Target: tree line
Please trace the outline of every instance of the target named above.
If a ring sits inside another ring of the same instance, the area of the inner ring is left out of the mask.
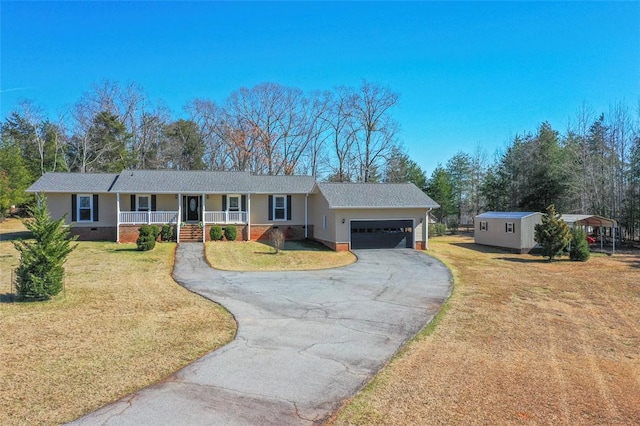
[[[281,175],[303,174],[317,176],[320,180],[374,182],[404,179],[388,162],[410,161],[397,142],[398,126],[392,115],[400,96],[382,85],[365,81],[358,87],[340,87],[330,90],[306,93],[299,89],[272,83],[263,83],[251,88],[241,88],[233,92],[221,103],[201,98],[190,100],[184,108],[186,117],[173,120],[171,111],[161,102],[153,103],[136,83],[123,86],[116,82],[106,81],[94,86],[72,106],[61,112],[60,118],[47,117],[31,100],[22,103],[1,123],[0,168],[0,203],[4,210],[10,204],[20,205],[29,199],[23,190],[47,171],[97,172],[118,172],[124,169],[155,169],[245,171],[258,174]]]
[[[485,211],[525,211],[544,212],[552,203],[559,213],[600,215],[617,220],[619,227],[619,238],[637,239],[640,233],[640,108],[633,115],[622,102],[610,107],[607,113],[596,114],[585,104],[571,121],[563,135],[547,122],[541,123],[535,133],[518,134],[490,161],[485,151],[479,146],[473,153],[459,152],[447,161],[446,165],[439,165],[430,176],[426,188],[428,194],[442,206],[436,213],[438,221],[454,226],[471,222],[474,216]]]

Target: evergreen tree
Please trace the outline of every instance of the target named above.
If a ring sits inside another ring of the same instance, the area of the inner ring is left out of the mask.
[[[20,263],[16,271],[17,281],[17,292],[23,299],[40,300],[45,300],[58,294],[62,290],[64,275],[64,265],[68,255],[78,246],[70,244],[78,237],[69,239],[69,228],[65,226],[65,216],[58,220],[51,220],[44,196],[39,195],[35,206],[30,210],[33,220],[24,222],[26,227],[30,230],[35,241],[15,241],[14,245],[21,255]]]
[[[437,210],[436,208],[435,214],[440,223],[445,223],[449,216],[455,213],[454,206],[454,195],[453,197],[451,178],[447,171],[439,165],[432,174],[427,184],[426,193],[436,202],[441,206]]]
[[[556,257],[561,256],[571,240],[571,232],[567,224],[560,218],[561,214],[557,213],[553,204],[546,208],[546,212],[542,217],[542,223],[535,226],[534,240],[542,245],[542,255],[548,257],[550,262]]]
[[[409,182],[413,183],[423,191],[426,186],[427,179],[424,172],[417,163],[410,159],[408,155],[402,151],[399,147],[394,147],[386,163],[384,181],[388,183],[400,183]]]
[[[18,146],[3,138],[0,144],[0,219],[12,205],[20,206],[33,200],[32,196],[25,191],[34,180],[25,163],[24,158],[21,154]]]
[[[578,261],[587,261],[590,256],[590,252],[587,240],[585,231],[581,228],[574,228],[571,233],[571,247],[569,255],[571,260]]]

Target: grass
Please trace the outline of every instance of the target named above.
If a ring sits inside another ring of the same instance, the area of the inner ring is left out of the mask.
[[[98,242],[82,242],[67,261],[66,291],[48,302],[10,303],[10,272],[19,262],[18,254],[7,238],[25,230],[17,220],[0,222],[0,312],[1,323],[0,330],[0,424],[57,424],[69,421],[163,378],[206,353],[229,342],[234,337],[236,325],[231,315],[221,307],[186,290],[171,279],[175,244],[158,244],[152,252],[137,252],[134,245]]]
[[[287,241],[280,253],[276,254],[274,249],[266,243],[252,241],[250,242],[210,242],[206,244],[206,253],[207,259],[212,266],[218,269],[234,271],[269,271],[314,270],[332,268],[343,266],[353,263],[357,259],[351,252],[335,252],[318,243],[309,241]]]
[[[359,394],[349,402],[331,423],[336,425],[509,424],[619,425],[640,424],[640,254],[595,255],[586,263],[576,263],[564,260],[550,263],[540,257],[511,254],[474,245],[471,238],[456,236],[430,239],[430,253],[446,262],[453,270],[455,287],[444,314],[439,315],[439,323],[424,330]]]

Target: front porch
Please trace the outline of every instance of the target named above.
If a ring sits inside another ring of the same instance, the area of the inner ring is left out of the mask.
[[[177,242],[196,241],[203,242],[207,240],[210,227],[216,225],[220,226],[233,225],[238,226],[239,236],[250,236],[249,209],[249,199],[247,195],[207,194],[194,195],[190,194],[161,194],[157,195],[137,194],[117,194],[117,242],[134,242],[137,237],[137,230],[140,225],[148,224],[162,226],[166,224],[173,226]],[[167,209],[172,205],[178,209]]]

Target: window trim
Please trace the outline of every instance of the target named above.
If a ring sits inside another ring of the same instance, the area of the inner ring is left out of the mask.
[[[86,223],[93,222],[94,214],[93,198],[94,198],[93,194],[77,194],[77,198],[76,215],[77,222],[82,222]],[[82,203],[81,200],[83,197],[89,199],[89,207],[85,208],[81,207]],[[81,211],[89,210],[89,219],[81,219]]]
[[[482,231],[488,231],[488,222],[486,221],[480,221],[479,230]]]
[[[136,197],[136,211],[145,211],[143,212],[151,211],[152,209],[151,195],[149,194],[137,194]],[[140,208],[140,198],[142,197],[146,197],[147,199],[147,209],[144,209],[144,210]]]
[[[227,194],[226,209],[226,211],[231,212],[241,212],[242,210],[242,198],[240,194]],[[231,200],[232,198],[236,198],[238,202],[237,205],[237,209],[232,211],[231,206]]]
[[[274,194],[273,197],[273,208],[272,213],[273,221],[287,221],[287,196],[285,195],[279,195]],[[279,208],[277,206],[277,200],[278,198],[282,199],[283,203],[283,207]],[[277,214],[275,213],[279,210],[281,210],[283,214],[282,213],[282,218],[277,218]]]

